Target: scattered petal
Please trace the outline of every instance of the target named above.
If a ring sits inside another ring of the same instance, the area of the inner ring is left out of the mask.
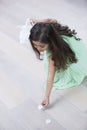
[[[45,108],[41,105],[39,105],[38,108],[40,110],[44,109]]]
[[[51,119],[46,119],[46,124],[50,124],[52,122]]]

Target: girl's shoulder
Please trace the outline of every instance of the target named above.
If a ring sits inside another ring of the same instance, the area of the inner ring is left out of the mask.
[[[61,35],[61,37],[65,40],[69,40],[73,41],[74,40],[79,41],[81,39],[79,38],[76,34],[71,36]],[[79,40],[77,40],[78,38]]]
[[[47,57],[51,56],[52,54],[50,50],[46,50],[45,53]]]
[[[76,43],[79,43],[80,42],[81,44],[82,40],[76,35],[74,35],[70,37],[65,35],[61,35],[62,39],[70,45],[74,44],[73,45]]]

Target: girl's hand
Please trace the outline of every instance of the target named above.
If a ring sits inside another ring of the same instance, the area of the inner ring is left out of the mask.
[[[30,24],[33,26],[35,24],[39,22],[43,22],[52,23],[57,23],[57,21],[58,20],[49,18],[45,19],[35,19],[31,18],[30,20]]]
[[[42,102],[41,104],[43,107],[47,107],[49,103],[49,97],[45,97]]]
[[[30,19],[30,23],[32,26],[38,22],[38,20],[34,19]]]

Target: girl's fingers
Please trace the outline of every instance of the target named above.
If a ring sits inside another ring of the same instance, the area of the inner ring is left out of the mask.
[[[30,19],[30,24],[33,26],[36,22],[36,20],[34,19]]]
[[[43,106],[47,104],[44,102],[41,103]]]
[[[45,107],[48,105],[48,102],[46,101],[44,101],[40,104]]]

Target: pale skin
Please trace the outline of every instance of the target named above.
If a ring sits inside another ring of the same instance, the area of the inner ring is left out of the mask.
[[[46,89],[45,93],[44,98],[41,104],[45,107],[49,104],[49,100],[52,88],[53,84],[54,77],[55,73],[55,70],[54,61],[53,61],[51,56],[49,56],[48,61],[49,61],[48,70],[48,74],[46,84]],[[33,41],[34,47],[37,48],[37,49],[39,52],[47,50],[49,47],[47,43],[47,45],[43,45],[45,44],[39,42]]]
[[[42,106],[47,107],[49,103],[51,91],[52,89],[54,78],[55,73],[56,69],[54,65],[54,61],[53,61],[51,56],[49,56],[48,61],[49,61],[48,70],[48,74],[46,84],[46,89],[44,97],[41,104]],[[33,41],[34,47],[37,48],[37,49],[39,52],[47,50],[49,47],[49,45],[48,44],[44,44],[36,41]],[[47,23],[52,22],[58,22],[54,19],[45,19],[41,20],[36,20],[36,22],[49,22]],[[35,23],[35,20],[34,21]]]
[[[57,20],[55,19],[48,18],[46,19],[30,19],[30,23],[32,26],[36,23],[40,22],[53,23],[57,23]]]

